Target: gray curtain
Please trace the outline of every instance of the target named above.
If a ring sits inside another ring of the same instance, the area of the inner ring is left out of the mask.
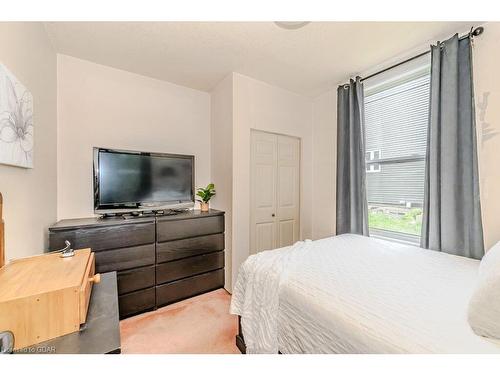
[[[431,48],[431,83],[429,123],[426,162],[424,207],[421,243],[422,247],[468,257],[479,259],[484,255],[484,249],[480,202],[474,105],[472,71],[471,41],[469,37],[461,40],[457,35]]]
[[[337,96],[337,154],[336,229],[336,234],[349,233],[368,235],[368,221],[365,179],[365,152],[364,129],[364,107],[363,86],[358,76],[355,81],[351,79],[349,83],[338,87]]]

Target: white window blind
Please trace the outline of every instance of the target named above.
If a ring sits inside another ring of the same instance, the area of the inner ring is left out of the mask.
[[[430,73],[428,57],[418,62],[413,62],[407,66],[401,66],[394,72],[389,71],[384,77],[379,77],[372,83],[365,83],[365,127],[366,151],[377,150],[379,158],[372,157],[372,153],[366,152],[367,172],[374,172],[366,175],[370,233],[374,236],[379,236],[407,242],[419,243],[424,189],[425,158],[429,109]]]

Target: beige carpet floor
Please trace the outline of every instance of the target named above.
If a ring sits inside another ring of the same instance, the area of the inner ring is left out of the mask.
[[[179,302],[159,309],[155,311],[142,314],[120,321],[122,354],[141,354],[154,353],[177,354],[216,354],[226,353],[231,354],[240,353],[235,344],[235,336],[237,332],[237,317],[229,314],[230,294],[222,288],[214,291]]]

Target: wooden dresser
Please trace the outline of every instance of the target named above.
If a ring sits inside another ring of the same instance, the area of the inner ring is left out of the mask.
[[[93,218],[62,220],[49,228],[49,248],[53,250],[64,247],[64,240],[70,241],[73,248],[91,248],[95,253],[96,272],[100,273],[117,271],[118,291],[120,319],[165,305],[224,286],[224,212],[215,209],[205,213],[195,210],[170,216],[150,217],[140,217],[128,219],[118,218]]]

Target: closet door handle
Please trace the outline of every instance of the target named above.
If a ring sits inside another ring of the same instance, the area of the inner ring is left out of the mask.
[[[275,214],[274,213],[270,216],[275,217]]]

